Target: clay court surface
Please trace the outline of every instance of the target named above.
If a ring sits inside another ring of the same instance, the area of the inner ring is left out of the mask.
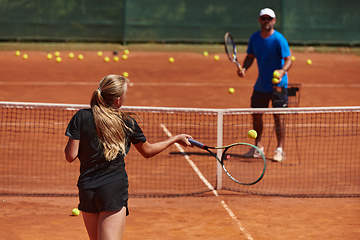
[[[61,50],[61,63],[46,59],[47,51],[21,50],[21,56],[16,57],[14,50],[0,51],[0,101],[63,103],[87,104],[93,91],[97,88],[99,81],[108,74],[121,74],[128,71],[130,80],[133,85],[129,89],[125,105],[132,106],[188,107],[203,108],[249,108],[253,84],[257,75],[257,68],[254,64],[244,79],[236,75],[236,66],[228,61],[221,48],[205,58],[200,52],[156,51],[134,51],[130,48],[128,60],[121,59],[117,62],[112,60],[113,54],[111,50],[104,50],[102,58],[97,56],[97,51],[72,51],[75,55],[74,59],[68,58],[69,50]],[[133,198],[129,200],[130,214],[127,218],[124,239],[249,239],[358,239],[360,234],[359,218],[360,214],[360,202],[358,198],[292,198],[256,196],[220,191],[219,196],[209,193],[194,197],[168,198]],[[292,51],[296,58],[289,73],[290,83],[302,83],[300,107],[355,106],[360,105],[360,80],[359,75],[360,57],[350,53],[334,53],[300,52]],[[88,239],[81,216],[76,217],[70,216],[71,210],[77,206],[78,198],[14,197],[1,196],[0,239],[34,239],[41,240],[54,239]],[[27,53],[29,57],[26,61],[22,59],[22,53]],[[78,53],[85,55],[83,60],[77,60]],[[228,93],[229,86],[236,90],[233,94]],[[106,55],[112,59],[108,63],[103,60]],[[174,57],[175,63],[169,63],[168,57]],[[219,61],[214,60],[215,53],[221,57]],[[312,59],[312,66],[306,63],[306,59]],[[245,55],[240,53],[241,62]]]

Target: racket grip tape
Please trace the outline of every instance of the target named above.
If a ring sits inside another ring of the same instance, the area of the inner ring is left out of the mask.
[[[188,140],[192,145],[202,149],[204,149],[206,145],[193,139],[191,139],[189,138]]]

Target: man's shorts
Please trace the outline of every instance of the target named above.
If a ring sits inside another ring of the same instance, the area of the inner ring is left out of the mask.
[[[128,189],[129,185],[127,179],[125,179],[110,183],[105,185],[97,188],[89,189],[79,189],[79,198],[80,202],[78,206],[79,210],[90,213],[98,213],[108,211],[115,211],[120,210],[124,207],[126,207],[126,215],[129,215],[128,204],[127,206],[128,196]]]
[[[270,100],[271,100],[273,109],[274,108],[278,108],[287,107],[288,99],[288,95],[287,88],[283,87],[281,88],[277,88],[275,89],[271,92],[259,92],[255,90],[253,92],[251,99],[251,107],[254,108],[268,108]]]

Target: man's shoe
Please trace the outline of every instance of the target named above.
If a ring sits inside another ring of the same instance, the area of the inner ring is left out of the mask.
[[[286,158],[285,152],[281,149],[283,148],[278,147],[280,148],[278,148],[275,150],[275,154],[273,158],[274,161],[281,162],[285,160]]]
[[[251,148],[248,152],[243,155],[244,157],[251,158],[257,158],[261,157],[261,153],[256,149],[255,148]],[[258,147],[260,151],[261,151],[263,155],[265,155],[264,151],[264,147]]]

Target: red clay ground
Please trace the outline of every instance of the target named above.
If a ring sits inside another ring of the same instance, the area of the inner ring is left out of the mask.
[[[129,59],[117,62],[111,61],[107,63],[93,51],[74,51],[76,57],[80,53],[85,56],[84,60],[72,59],[67,58],[69,51],[61,51],[62,62],[58,63],[53,60],[46,60],[46,51],[21,51],[29,55],[29,60],[14,56],[15,51],[0,51],[1,78],[0,101],[9,101],[87,104],[99,81],[107,74],[128,72],[130,81],[135,85],[129,89],[126,104],[130,106],[153,106],[215,108],[248,108],[252,86],[258,73],[255,64],[244,79],[237,77],[235,65],[230,63],[222,52],[218,53],[220,61],[213,60],[214,52],[205,58],[201,53],[160,52],[140,52],[130,50]],[[359,219],[360,213],[360,203],[358,198],[305,199],[255,196],[224,192],[217,198],[210,193],[200,197],[172,198],[130,198],[130,215],[127,219],[124,239],[283,239],[357,239],[360,233]],[[360,106],[360,81],[359,74],[360,58],[352,54],[329,54],[292,52],[296,59],[290,72],[290,82],[303,84],[300,107],[343,106]],[[2,211],[0,218],[1,239],[21,240],[30,239],[88,239],[81,217],[70,217],[71,210],[78,204],[77,198],[50,198],[0,197],[0,204]],[[222,205],[223,200],[234,213],[233,219]],[[236,89],[234,94],[227,93],[230,86]],[[175,63],[169,63],[168,57],[175,57]],[[312,59],[313,65],[306,65],[306,59]],[[104,51],[104,55],[112,57],[111,51]],[[245,56],[240,53],[240,60]]]

